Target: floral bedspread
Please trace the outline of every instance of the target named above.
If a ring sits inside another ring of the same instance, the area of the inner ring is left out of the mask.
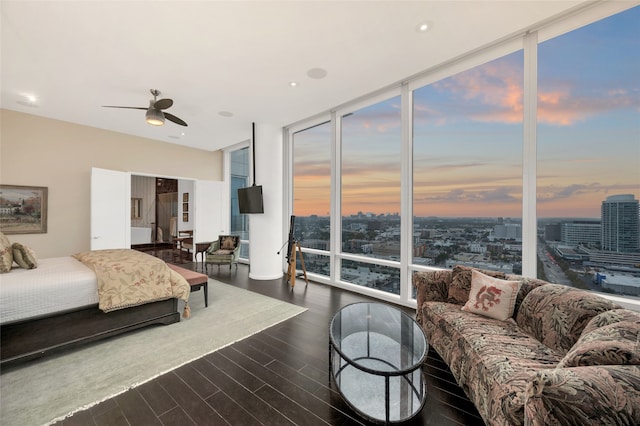
[[[180,275],[168,267],[165,262],[158,258],[135,250],[125,249],[113,249],[111,250],[100,250],[78,253],[72,256],[96,272],[98,284],[99,310],[107,312],[171,298],[179,298],[188,303],[190,287],[187,281]]]

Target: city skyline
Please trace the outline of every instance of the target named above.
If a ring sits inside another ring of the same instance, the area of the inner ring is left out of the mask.
[[[538,217],[599,217],[600,203],[611,194],[632,194],[640,200],[640,30],[636,24],[640,19],[640,6],[542,43],[539,48],[537,211]],[[414,215],[450,217],[522,217],[522,50],[416,90],[414,101]],[[400,143],[399,96],[358,111],[345,118],[342,175],[342,217],[362,211],[382,214],[400,212]],[[294,215],[328,214],[330,195],[330,125],[321,126],[296,134],[294,172]]]

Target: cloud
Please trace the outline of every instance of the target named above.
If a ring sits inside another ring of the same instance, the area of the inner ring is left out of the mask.
[[[460,73],[418,90],[414,102],[415,120],[419,123],[427,123],[439,126],[455,122],[468,120],[489,123],[520,124],[523,119],[523,101],[524,97],[522,55],[510,55]],[[539,123],[561,126],[568,126],[614,110],[633,108],[640,111],[640,97],[637,92],[631,92],[623,87],[605,86],[606,82],[600,82],[596,85],[579,84],[575,81],[564,81],[551,78],[542,78],[538,91],[537,115]],[[610,84],[621,84],[615,81]]]
[[[473,189],[471,190],[459,188],[453,189],[446,193],[440,194],[431,194],[420,197],[416,199],[416,203],[479,203],[483,204],[502,203],[510,203],[521,202],[521,187],[513,186],[501,186],[496,188],[484,189]]]
[[[638,185],[633,183],[625,184],[604,184],[596,182],[585,184],[572,184],[565,186],[550,186],[538,187],[537,194],[537,199],[538,203],[547,203],[560,200],[567,202],[577,198],[586,196],[593,199],[594,206],[599,206],[599,202],[595,200],[603,201],[605,196],[608,194],[631,193],[640,194],[638,191]]]

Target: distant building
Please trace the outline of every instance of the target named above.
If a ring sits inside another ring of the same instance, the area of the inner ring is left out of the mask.
[[[625,275],[603,274],[598,273],[596,276],[596,282],[605,288],[619,294],[636,296],[640,296],[640,278]]]
[[[608,196],[606,200],[602,202],[601,211],[601,220],[602,228],[601,232],[602,246],[602,250],[625,253],[634,253],[640,251],[640,212],[639,203],[632,194]]]
[[[513,239],[522,240],[522,230],[520,224],[510,223],[506,223],[504,224],[499,224],[494,226],[494,237],[497,239]]]
[[[561,241],[562,232],[561,231],[561,224],[551,224],[544,227],[544,240],[547,241]]]
[[[561,224],[561,242],[567,245],[571,245],[600,246],[601,240],[601,223],[597,220],[583,220],[579,221],[566,222]]]

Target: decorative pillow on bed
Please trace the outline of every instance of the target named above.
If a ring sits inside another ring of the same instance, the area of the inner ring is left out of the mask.
[[[33,269],[37,268],[37,259],[34,251],[28,247],[16,242],[12,246],[13,256],[13,260],[21,267],[25,269]]]
[[[471,288],[469,298],[462,310],[471,312],[504,321],[512,317],[517,295],[520,288],[520,281],[508,281],[495,278],[486,275],[478,271],[472,270]]]
[[[0,232],[0,273],[6,273],[10,272],[13,261],[13,253],[11,244],[9,240],[4,233]]]

